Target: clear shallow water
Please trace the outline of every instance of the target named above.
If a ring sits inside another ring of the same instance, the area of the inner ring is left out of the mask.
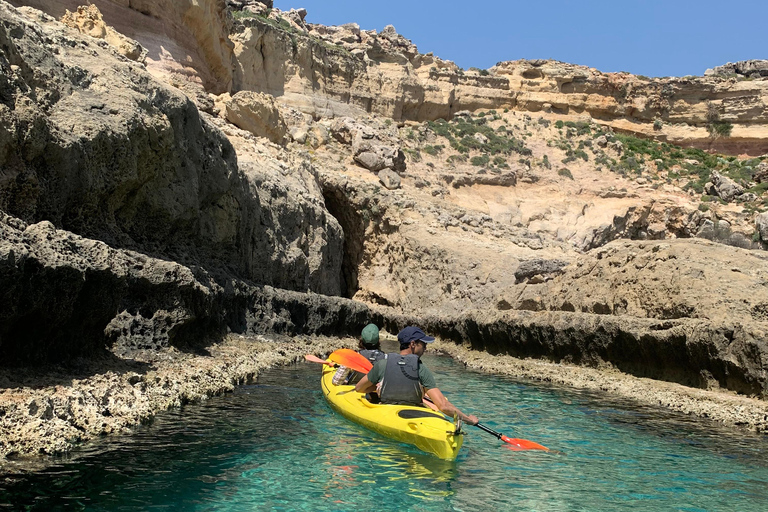
[[[441,389],[463,410],[477,414],[482,422],[512,437],[523,437],[562,451],[567,455],[512,451],[493,437],[470,426],[458,461],[446,462],[373,434],[330,411],[319,390],[320,366],[307,363],[263,373],[258,384],[238,389],[235,393],[164,414],[132,436],[108,438],[87,447],[41,473],[8,475],[0,479],[0,509],[77,510],[245,511],[250,510],[369,510],[478,511],[482,510],[563,511],[703,511],[768,510],[768,438],[737,433],[654,409],[646,409],[578,391],[536,386],[468,371],[451,359],[426,355],[425,360],[436,374]]]

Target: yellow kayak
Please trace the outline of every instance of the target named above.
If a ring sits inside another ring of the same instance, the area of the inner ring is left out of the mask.
[[[324,365],[321,384],[324,395],[333,408],[347,418],[367,428],[392,439],[414,445],[421,450],[435,455],[441,459],[452,460],[456,458],[463,442],[462,433],[455,434],[455,425],[441,413],[432,411],[424,407],[401,405],[375,404],[368,401],[363,394],[356,392],[353,385],[334,385],[332,380],[335,369]]]

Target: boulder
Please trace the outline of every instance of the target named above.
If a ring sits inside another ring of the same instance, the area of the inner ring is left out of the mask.
[[[757,183],[762,183],[768,180],[768,162],[763,161],[756,168],[753,176],[753,180]]]
[[[332,137],[339,142],[346,145],[351,145],[355,143],[360,143],[360,141],[374,139],[375,133],[372,128],[350,117],[342,117],[334,120],[330,127],[330,132]]]
[[[354,160],[363,167],[373,172],[377,172],[385,168],[386,166],[384,158],[380,155],[373,151],[364,151],[354,156]]]
[[[607,148],[614,151],[615,153],[620,155],[623,151],[624,148],[622,143],[620,141],[616,140],[607,144]]]
[[[382,169],[378,174],[379,179],[381,182],[387,189],[392,190],[400,188],[401,184],[401,179],[399,175],[395,172],[389,169]]]
[[[722,175],[716,171],[713,171],[711,175],[711,180],[715,193],[725,201],[732,201],[735,197],[744,193],[744,188],[731,179]]]
[[[365,142],[356,148],[354,159],[362,166],[374,172],[376,172],[384,168],[389,168],[396,172],[402,172],[406,170],[405,155],[401,149],[392,146]]]
[[[286,140],[287,126],[272,96],[261,93],[249,91],[239,91],[226,104],[226,119],[240,128],[250,132],[257,136],[267,138],[273,142],[281,144]]]
[[[320,124],[315,124],[308,130],[306,140],[308,145],[314,149],[316,149],[327,144],[330,140],[330,135],[328,129],[324,125]]]
[[[762,241],[768,241],[768,212],[758,214],[755,218],[755,226],[759,234]]]

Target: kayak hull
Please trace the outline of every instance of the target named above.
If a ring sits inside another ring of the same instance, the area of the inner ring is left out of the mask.
[[[397,441],[413,445],[421,450],[446,460],[455,460],[463,443],[463,434],[454,434],[455,427],[453,423],[440,413],[421,407],[404,405],[374,404],[365,399],[364,395],[355,391],[353,385],[333,385],[332,380],[335,368],[324,366],[321,384],[323,394],[333,409],[352,421],[380,434]]]

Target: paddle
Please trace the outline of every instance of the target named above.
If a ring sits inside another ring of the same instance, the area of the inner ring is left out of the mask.
[[[308,354],[304,356],[306,361],[323,364],[333,367],[335,367],[340,366],[335,363],[325,360],[313,355]]]
[[[329,359],[334,362],[352,369],[361,373],[366,374],[370,371],[373,365],[369,360],[354,350],[348,349],[340,349],[333,352],[329,355]]]
[[[510,438],[498,432],[497,432],[482,424],[478,423],[475,426],[486,432],[511,445],[513,450],[541,450],[549,452],[555,452],[551,450],[535,442],[523,439],[514,438]]]
[[[313,355],[304,355],[306,361],[323,364],[334,367],[345,366],[360,373],[367,374],[372,367],[370,361],[358,353],[348,349],[341,349],[328,356],[331,361],[327,361]]]

